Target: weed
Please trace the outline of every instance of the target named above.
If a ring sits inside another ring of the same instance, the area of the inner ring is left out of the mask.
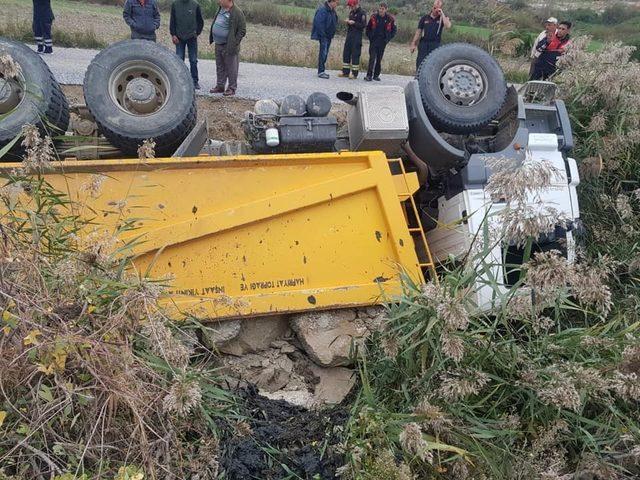
[[[101,49],[107,46],[106,42],[98,39],[94,31],[90,29],[83,29],[71,32],[56,28],[54,23],[52,35],[55,45],[66,47],[84,48]],[[30,23],[14,21],[2,24],[0,24],[0,36],[28,43],[33,42],[33,33]]]
[[[640,475],[640,426],[635,412],[640,398],[638,316],[638,266],[632,263],[638,252],[638,164],[640,147],[637,87],[640,81],[638,65],[629,61],[631,48],[608,44],[604,52],[587,52],[585,39],[563,61],[563,70],[558,79],[576,128],[579,155],[602,155],[605,160],[604,174],[581,189],[581,207],[589,235],[586,252],[577,264],[570,265],[558,252],[536,253],[522,265],[517,288],[504,293],[495,279],[484,279],[480,285],[491,287],[502,306],[490,312],[479,312],[472,302],[481,275],[495,266],[488,263],[489,232],[465,264],[454,266],[443,274],[440,285],[417,286],[407,281],[405,294],[390,306],[385,329],[368,341],[367,356],[360,358],[361,391],[349,427],[347,449],[356,452],[342,470],[351,478],[368,478],[386,451],[393,452],[393,467],[405,462],[417,478],[490,478],[503,479],[588,477],[630,479]],[[531,170],[526,164],[519,171],[503,170],[492,187],[495,194],[515,203],[537,182],[548,183],[548,173]],[[522,242],[544,226],[545,222],[516,236]],[[433,458],[432,464],[417,455],[426,444]]]
[[[0,409],[3,433],[0,443],[1,474],[23,478],[55,477],[68,478],[123,478],[164,477],[174,472],[217,475],[216,417],[221,417],[232,404],[231,397],[217,386],[216,375],[208,371],[200,356],[194,354],[195,334],[189,322],[179,325],[169,322],[158,304],[165,284],[132,274],[128,259],[128,246],[118,240],[119,231],[104,231],[79,216],[83,206],[52,187],[47,180],[47,165],[56,158],[49,140],[34,127],[25,127],[23,144],[26,150],[24,167],[4,177],[0,197],[2,243],[0,247]],[[87,195],[98,195],[101,181],[93,179],[83,191]]]

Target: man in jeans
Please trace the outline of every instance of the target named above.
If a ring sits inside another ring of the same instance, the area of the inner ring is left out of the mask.
[[[370,80],[380,81],[381,65],[382,60],[386,46],[396,34],[397,29],[394,17],[387,13],[388,7],[384,2],[379,5],[378,12],[371,16],[366,29],[367,36],[370,42],[369,51],[369,61],[367,75],[364,81],[372,81]]]
[[[201,34],[204,24],[200,6],[195,0],[175,0],[172,5],[170,19],[170,32],[173,42],[176,46],[176,54],[184,61],[185,55],[185,51],[188,47],[188,55],[190,66],[190,70],[195,89],[200,89],[199,83],[197,63],[198,36]]]
[[[160,13],[157,5],[156,0],[126,0],[123,11],[123,18],[131,30],[131,39],[141,39],[145,40],[156,41],[156,31],[160,26]]]
[[[328,0],[317,9],[314,17],[311,38],[311,39],[319,41],[318,69],[318,77],[324,79],[328,79],[329,75],[325,71],[325,65],[327,60],[331,42],[335,34],[338,20],[335,10],[339,0]]]
[[[246,23],[244,13],[234,4],[233,0],[218,0],[219,7],[211,27],[209,38],[210,44],[215,42],[215,50],[217,77],[216,87],[210,90],[210,93],[221,93],[225,96],[234,96],[236,91],[239,66],[239,55],[240,43],[246,34]],[[228,84],[225,88],[228,79]]]

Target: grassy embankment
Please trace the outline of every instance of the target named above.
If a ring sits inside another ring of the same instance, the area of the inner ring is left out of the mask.
[[[244,5],[249,22],[247,35],[242,47],[242,61],[268,64],[313,67],[317,54],[317,44],[309,38],[310,25],[313,13],[312,9],[286,5],[275,5],[264,2],[251,2]],[[90,48],[99,48],[128,37],[128,29],[121,17],[121,8],[117,6],[87,3],[81,4],[71,0],[59,0],[55,5],[54,39],[57,45]],[[385,72],[412,75],[415,69],[415,54],[410,54],[407,46],[408,38],[412,33],[418,17],[401,17],[397,20],[401,26],[398,41],[390,43],[385,56]],[[4,8],[6,13],[0,21],[0,35],[25,41],[31,41],[31,3],[26,0],[7,0]],[[445,34],[445,41],[467,40],[483,45],[490,33],[489,29],[467,26],[457,26]],[[514,81],[520,81],[526,62],[519,59],[505,58],[501,60],[509,78]],[[342,64],[341,47],[345,37],[338,35],[334,40],[329,59],[329,68],[338,69]],[[171,48],[168,32],[168,14],[163,12],[159,41]],[[213,53],[203,36],[200,41],[200,58],[214,58]],[[365,68],[368,55],[365,41],[361,68]],[[206,17],[211,17],[214,7],[204,8]]]
[[[575,155],[581,164],[589,158],[602,157],[605,167],[601,177],[583,180],[579,195],[586,232],[579,263],[570,266],[558,253],[532,254],[530,237],[559,220],[553,213],[523,210],[523,201],[535,190],[547,188],[555,173],[543,164],[499,162],[488,189],[508,204],[501,214],[507,229],[482,231],[465,262],[442,267],[439,285],[406,285],[405,294],[391,303],[387,321],[358,357],[359,381],[345,430],[327,427],[325,437],[304,446],[344,457],[343,479],[365,480],[425,478],[446,479],[599,478],[627,480],[640,476],[640,261],[640,104],[638,63],[629,63],[630,50],[610,45],[600,53],[584,53],[579,41],[558,81],[569,110],[577,140]],[[23,171],[14,171],[0,193],[3,214],[0,250],[0,479],[52,477],[58,480],[100,478],[135,479],[201,475],[216,479],[233,445],[252,446],[252,454],[279,469],[277,478],[305,478],[300,464],[290,459],[290,452],[258,441],[264,410],[248,408],[222,388],[216,372],[207,367],[211,354],[197,342],[197,322],[171,323],[156,302],[163,290],[161,282],[131,274],[115,235],[83,222],[74,212],[82,207],[44,183],[41,170],[54,158],[49,143],[30,128]],[[495,278],[488,277],[487,249],[504,239],[523,245],[526,261],[515,291],[500,291]],[[470,301],[481,277],[495,291],[503,306],[489,313],[478,312]],[[86,195],[100,195],[101,176],[96,174],[81,190]],[[133,226],[120,210],[122,231]],[[342,434],[342,449],[327,441]],[[115,214],[127,204],[114,201]]]

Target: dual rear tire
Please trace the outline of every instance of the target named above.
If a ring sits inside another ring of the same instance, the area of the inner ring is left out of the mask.
[[[135,156],[139,145],[146,139],[154,139],[156,156],[171,156],[196,124],[195,90],[187,67],[174,53],[156,43],[142,40],[126,40],[112,45],[101,51],[90,63],[85,76],[83,89],[86,105],[99,127],[100,131],[112,144],[128,156]],[[58,83],[42,58],[29,47],[21,43],[0,38],[0,55],[8,54],[19,66],[19,73],[11,78],[0,76],[0,149],[13,142],[12,154],[19,154],[19,142],[14,142],[25,124],[34,124],[53,136],[65,134],[69,124],[69,105]]]
[[[453,43],[441,46],[430,53],[419,66],[417,77],[422,103],[428,118],[437,130],[452,134],[467,134],[477,132],[489,123],[501,109],[506,99],[507,87],[502,69],[496,60],[486,51],[476,46],[464,43]]]

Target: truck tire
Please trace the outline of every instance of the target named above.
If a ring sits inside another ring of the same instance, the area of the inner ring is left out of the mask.
[[[436,129],[453,134],[466,134],[475,132],[488,124],[500,110],[506,99],[507,86],[500,66],[492,56],[481,48],[466,43],[454,43],[442,46],[436,49],[427,56],[420,66],[417,75],[422,102],[429,118]]]
[[[20,67],[21,72],[18,76],[10,79],[0,77],[0,148],[4,147],[19,135],[23,126],[29,124],[35,125],[52,136],[62,135],[66,132],[69,122],[69,108],[67,100],[60,87],[47,65],[38,54],[22,43],[0,38],[0,55],[9,54]],[[12,154],[21,151],[18,141],[12,149]]]
[[[85,101],[101,132],[112,144],[127,155],[136,155],[138,148],[145,139],[155,139],[155,156],[162,157],[171,155],[195,126],[197,118],[194,85],[186,65],[172,52],[154,42],[143,40],[126,40],[114,44],[101,51],[91,62],[86,72],[83,86]]]

